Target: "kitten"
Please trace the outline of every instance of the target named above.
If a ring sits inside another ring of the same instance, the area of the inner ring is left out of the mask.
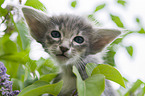
[[[93,55],[98,53],[101,52],[104,47],[111,42],[121,33],[119,30],[103,29],[99,29],[95,28],[85,19],[81,17],[77,16],[71,15],[49,16],[44,13],[34,9],[27,7],[23,7],[22,10],[24,14],[24,16],[30,29],[30,32],[32,36],[37,42],[41,43],[44,48],[46,52],[48,52],[54,61],[56,63],[60,66],[61,72],[56,78],[55,77],[54,83],[60,81],[58,80],[63,80],[64,83],[61,91],[58,96],[71,96],[73,92],[76,88],[76,76],[73,74],[72,69],[72,65],[76,66],[80,73],[83,80],[84,80],[88,77],[85,70],[85,65],[88,63],[96,63],[96,64],[100,63],[98,58],[94,58]],[[115,95],[108,81],[106,80],[105,90],[102,94],[101,96],[115,96]]]

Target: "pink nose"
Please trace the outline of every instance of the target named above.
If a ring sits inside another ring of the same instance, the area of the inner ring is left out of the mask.
[[[60,46],[60,49],[63,53],[69,50],[69,48],[62,46]]]

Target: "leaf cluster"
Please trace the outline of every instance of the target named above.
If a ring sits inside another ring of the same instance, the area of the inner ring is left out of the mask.
[[[29,33],[28,28],[24,20],[19,13],[17,8],[11,7],[13,6],[8,6],[5,8],[2,7],[3,3],[7,0],[0,0],[0,29],[2,25],[6,28],[0,31],[3,35],[0,35],[0,61],[2,61],[5,65],[7,69],[7,74],[11,75],[10,76],[11,81],[13,81],[13,90],[21,90],[21,92],[18,96],[32,96],[32,94],[36,96],[46,93],[52,94],[56,96],[60,91],[63,84],[63,80],[55,84],[50,84],[51,81],[56,77],[58,70],[58,69],[49,58],[47,59],[40,58],[39,60],[32,60],[29,56],[30,48],[30,44],[31,42],[28,36],[29,36],[28,31]],[[111,44],[107,49],[109,50],[104,58],[106,64],[97,65],[91,63],[86,66],[86,70],[89,77],[85,80],[82,80],[82,79],[78,71],[75,67],[73,67],[73,71],[77,77],[77,89],[79,96],[100,96],[103,91],[104,91],[105,85],[105,79],[107,79],[115,82],[121,85],[120,90],[119,88],[118,93],[122,96],[130,96],[134,95],[139,96],[144,96],[145,92],[144,82],[140,80],[138,80],[132,84],[129,81],[122,77],[120,73],[114,68],[115,64],[114,57],[116,53],[116,51],[120,46],[125,48],[131,58],[132,57],[134,56],[134,47],[132,46],[124,46],[122,43],[123,38],[124,38],[132,33],[145,34],[145,30],[143,26],[141,25],[140,18],[136,17],[136,22],[140,28],[140,30],[135,31],[131,31],[127,30],[127,32],[119,38],[117,39],[113,42]],[[102,25],[99,21],[95,16],[99,11],[104,10],[107,8],[107,3],[103,3],[101,4],[96,6],[96,7],[92,13],[93,14],[88,14],[88,18],[92,21],[97,25]],[[46,7],[38,0],[27,0],[24,5],[29,6],[30,6],[39,10],[46,12]],[[119,15],[116,15],[113,13],[108,12],[108,15],[114,24],[119,27],[125,29],[125,27],[124,23],[122,19]],[[124,0],[116,0],[116,4],[126,7],[127,2]],[[72,1],[70,6],[74,7],[72,8],[78,8],[75,6],[78,6],[78,2],[79,1],[76,0]],[[13,39],[12,38],[13,36],[17,36]],[[19,0],[20,5],[21,4],[21,0]],[[126,89],[122,87],[125,87],[126,84]],[[105,65],[108,64],[110,65]],[[124,83],[125,80],[125,85]]]

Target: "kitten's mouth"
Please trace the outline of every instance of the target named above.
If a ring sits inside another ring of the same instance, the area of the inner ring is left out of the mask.
[[[66,55],[62,54],[56,54],[56,56],[60,56],[63,57],[68,58]]]

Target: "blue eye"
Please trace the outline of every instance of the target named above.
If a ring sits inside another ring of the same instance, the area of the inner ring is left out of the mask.
[[[60,32],[58,31],[52,31],[51,34],[52,37],[55,38],[60,38],[61,36]]]
[[[74,41],[80,44],[84,42],[84,38],[81,36],[76,36],[74,39]]]

